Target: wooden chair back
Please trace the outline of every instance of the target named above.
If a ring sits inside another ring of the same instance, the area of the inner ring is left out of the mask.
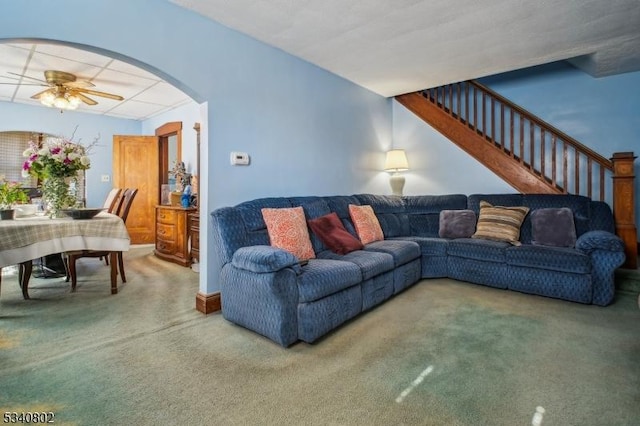
[[[118,201],[120,201],[119,198],[122,192],[122,188],[112,188],[112,189],[107,196],[103,205],[103,208],[107,209],[107,212],[112,213],[114,212]]]
[[[118,211],[118,216],[120,216],[125,224],[134,199],[138,191],[138,188],[128,188],[123,191],[122,199],[121,204]]]

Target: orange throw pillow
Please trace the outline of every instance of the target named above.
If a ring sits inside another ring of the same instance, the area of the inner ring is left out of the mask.
[[[353,223],[359,238],[362,244],[366,244],[377,241],[383,240],[384,236],[379,222],[371,206],[367,205],[360,206],[349,204],[349,212]]]
[[[305,215],[302,207],[296,207],[294,208],[265,208],[261,209],[262,215],[266,225],[270,241],[271,246],[280,248],[290,252],[300,260],[307,260],[315,257],[308,231]]]

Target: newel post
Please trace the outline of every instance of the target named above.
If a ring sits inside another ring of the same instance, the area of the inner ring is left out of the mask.
[[[616,234],[623,240],[625,247],[626,260],[623,267],[631,269],[637,269],[638,249],[638,239],[635,218],[634,162],[636,157],[633,152],[622,152],[620,153],[614,153],[611,159],[613,166],[613,210],[616,230]]]

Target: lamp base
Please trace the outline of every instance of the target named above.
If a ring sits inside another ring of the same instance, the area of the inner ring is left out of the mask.
[[[390,177],[390,185],[392,190],[392,194],[394,195],[401,196],[403,195],[403,188],[405,184],[405,177],[399,173],[395,171]]]

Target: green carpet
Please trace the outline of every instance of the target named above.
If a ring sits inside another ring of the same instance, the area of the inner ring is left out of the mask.
[[[190,270],[154,258],[149,247],[142,247],[125,254],[128,283],[120,285],[119,295],[109,295],[108,268],[93,259],[80,260],[78,291],[72,294],[63,279],[32,279],[31,301],[23,301],[14,276],[3,275],[0,303],[0,411],[54,411],[56,424],[76,425],[454,425],[636,425],[640,416],[640,313],[636,286],[622,283],[613,304],[605,308],[566,302],[443,279],[423,281],[364,315],[359,316],[313,345],[298,343],[287,349],[223,319],[218,313],[206,316],[194,311],[198,275]],[[618,275],[619,280],[635,279]]]

